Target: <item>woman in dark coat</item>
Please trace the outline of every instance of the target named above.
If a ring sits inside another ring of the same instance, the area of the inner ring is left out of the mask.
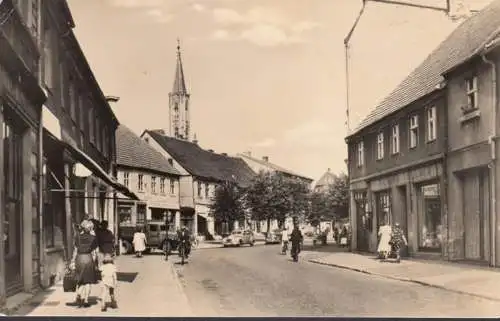
[[[76,304],[80,307],[88,307],[89,303],[88,301],[91,289],[91,284],[96,283],[96,273],[97,269],[95,265],[95,251],[98,246],[97,240],[95,236],[91,234],[93,226],[92,222],[85,220],[81,224],[81,233],[77,235],[75,242],[75,247],[73,256],[72,265],[75,269],[75,272],[77,284],[77,291]]]

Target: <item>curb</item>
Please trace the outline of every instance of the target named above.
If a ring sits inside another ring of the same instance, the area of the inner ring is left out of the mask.
[[[308,261],[312,263],[333,267],[344,269],[366,274],[380,277],[388,279],[417,284],[423,286],[435,288],[447,291],[470,296],[484,299],[497,302],[500,302],[500,298],[493,297],[485,295],[477,294],[455,289],[451,289],[447,287],[439,285],[434,284],[427,282],[409,278],[401,277],[396,277],[385,274],[371,272],[365,269],[355,268],[342,265],[324,262],[317,259],[309,259]]]
[[[188,317],[195,317],[195,315],[187,297],[187,295],[185,294],[183,286],[180,279],[177,271],[174,266],[171,262],[167,262],[170,267],[173,279],[176,286],[180,294],[185,302],[187,307],[189,311],[189,316],[185,316]]]

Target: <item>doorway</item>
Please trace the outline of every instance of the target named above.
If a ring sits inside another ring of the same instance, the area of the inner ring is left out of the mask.
[[[2,126],[3,142],[4,172],[3,183],[5,188],[4,193],[5,207],[3,210],[4,238],[4,251],[5,269],[6,291],[8,297],[23,290],[22,273],[22,215],[21,211],[22,195],[21,191],[23,186],[22,181],[23,174],[22,165],[22,134],[16,131],[14,124],[7,117]]]
[[[402,185],[397,187],[398,198],[399,200],[398,219],[397,223],[399,223],[402,230],[407,241],[408,239],[408,230],[407,201],[407,189],[406,185]],[[401,256],[407,257],[409,254],[408,246],[404,246],[401,251]]]
[[[489,254],[489,244],[487,232],[485,227],[489,225],[489,177],[487,171],[483,170],[473,171],[475,172],[466,173],[463,177],[462,181],[463,193],[463,206],[464,228],[464,259],[471,260],[479,261],[486,260]]]
[[[366,192],[359,192],[354,194],[355,202],[356,206],[357,238],[357,250],[363,252],[369,252],[369,242],[370,236],[372,229],[372,221],[371,217],[368,212],[367,214],[366,207],[367,202],[366,197]]]

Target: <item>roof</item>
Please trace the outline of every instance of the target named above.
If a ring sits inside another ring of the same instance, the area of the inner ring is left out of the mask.
[[[187,94],[182,62],[180,49],[180,45],[178,45],[177,48],[177,61],[175,75],[173,87],[171,94]]]
[[[150,130],[145,130],[149,135],[185,169],[192,175],[217,181],[231,181],[243,186],[249,185],[255,174],[247,164],[241,159],[220,154],[203,149],[195,143],[170,137],[162,134],[158,131]]]
[[[245,154],[238,154],[238,157],[245,159],[245,158],[272,169],[272,170],[286,174],[304,179],[305,179],[312,182],[314,180],[312,179],[284,168],[268,161],[261,160]]]
[[[389,115],[403,108],[413,102],[435,91],[440,84],[444,81],[442,74],[451,69],[463,63],[472,56],[477,53],[477,49],[481,47],[488,38],[496,31],[500,24],[500,0],[495,0],[485,8],[462,23],[404,80],[358,125],[359,126],[348,135],[351,136]]]
[[[336,176],[335,174],[331,173],[330,169],[328,169],[321,177],[316,183],[315,186],[316,187],[328,186],[331,185]]]
[[[151,146],[147,142],[143,140],[124,125],[120,125],[116,132],[117,164],[124,166],[154,171],[167,174],[180,175],[180,172],[170,165],[165,157]]]

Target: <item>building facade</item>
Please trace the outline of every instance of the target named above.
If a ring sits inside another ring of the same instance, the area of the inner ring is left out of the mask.
[[[128,190],[119,184],[114,177],[116,156],[115,135],[118,121],[94,76],[82,50],[73,32],[74,23],[66,1],[41,1],[40,6],[40,33],[42,46],[40,84],[47,93],[47,100],[42,109],[42,120],[43,124],[42,143],[43,153],[41,183],[42,196],[41,203],[40,224],[43,228],[42,249],[42,283],[47,286],[52,284],[62,278],[67,260],[72,254],[76,227],[86,215],[99,220],[107,220],[112,231],[116,234],[117,230],[114,194],[117,189],[132,197]]]
[[[210,214],[210,206],[216,187],[227,182],[233,182],[241,186],[247,186],[254,175],[253,171],[239,158],[230,157],[226,154],[219,154],[211,150],[202,149],[197,142],[191,142],[166,136],[163,130],[146,130],[140,137],[146,141],[166,158],[170,164],[181,173],[180,182],[180,224],[188,227],[194,234],[210,238],[216,235],[228,233],[228,227],[223,222],[215,221]]]
[[[351,194],[350,217],[353,227],[353,249],[374,251],[376,244],[376,229],[379,221],[387,212],[390,222],[399,221],[408,232],[410,254],[435,251],[448,260],[461,260],[481,262],[498,265],[498,207],[496,198],[500,191],[495,180],[498,172],[496,141],[498,126],[498,85],[497,78],[499,58],[498,41],[500,17],[500,1],[496,0],[456,28],[368,117],[347,139],[349,151],[349,169]],[[407,127],[395,129],[391,122],[399,113],[404,119]],[[404,167],[413,169],[417,163],[420,168],[391,177],[390,172],[401,171]],[[392,157],[396,140],[401,146],[397,157]],[[384,122],[389,130],[380,133]],[[435,131],[435,141],[429,144],[430,139]],[[411,147],[417,143],[412,157]],[[372,178],[386,176],[382,181]],[[395,133],[399,133],[399,140],[394,139]],[[418,117],[414,119],[412,112],[417,113]],[[387,140],[388,134],[390,142],[387,147]],[[404,150],[403,143],[409,144]],[[418,148],[420,141],[424,145]],[[404,160],[403,165],[398,159]]]
[[[335,174],[332,173],[330,168],[327,169],[327,170],[314,185],[314,189],[312,189],[316,192],[327,192],[332,184],[333,184],[336,178]]]
[[[139,224],[143,224],[148,220],[168,222],[173,227],[176,222],[180,222],[179,187],[180,173],[168,163],[167,159],[124,125],[120,125],[116,133],[117,159],[118,180],[136,194],[141,200],[132,200],[119,195],[117,201],[119,222],[120,226],[127,226]]]
[[[242,153],[235,155],[242,159],[252,170],[256,174],[262,171],[272,173],[277,172],[282,174],[288,178],[298,179],[306,184],[310,187],[313,181],[313,179],[307,177],[282,167],[269,161],[269,156],[264,156],[260,159],[253,157],[251,152],[247,152]],[[250,222],[254,231],[259,232],[267,231],[267,222],[268,221],[264,220],[259,222]],[[270,230],[279,229],[279,224],[278,220],[271,220],[270,225]],[[290,228],[293,226],[292,218],[288,218],[284,224]]]
[[[39,3],[35,1],[20,1],[4,0],[0,5],[0,124],[0,205],[1,209],[0,230],[4,231],[0,243],[0,304],[4,304],[7,297],[23,291],[29,292],[40,285],[41,227],[39,223],[39,206],[40,202],[39,177],[41,171],[40,154],[40,121],[42,106],[47,97],[38,83],[39,69]]]

